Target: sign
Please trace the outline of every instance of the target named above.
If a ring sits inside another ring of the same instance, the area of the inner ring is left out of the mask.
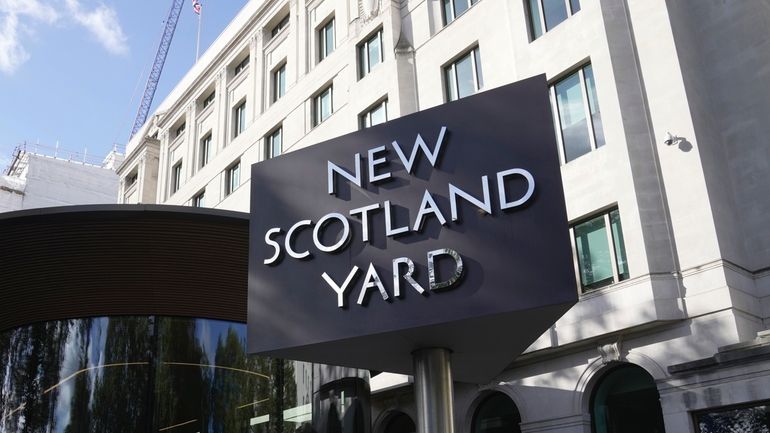
[[[485,382],[501,371],[576,302],[577,296],[556,144],[545,77],[539,76],[414,114],[253,165],[251,187],[248,342],[250,351],[283,358],[411,374],[411,351],[427,347],[450,348],[453,352],[453,373],[458,381]]]

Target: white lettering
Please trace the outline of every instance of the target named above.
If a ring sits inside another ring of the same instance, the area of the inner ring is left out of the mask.
[[[385,146],[381,146],[368,150],[368,166],[369,182],[372,183],[387,179],[391,177],[391,173],[387,172],[379,174],[375,174],[376,166],[381,165],[387,163],[387,159],[383,157],[384,158],[375,158],[375,154],[386,150]]]
[[[403,264],[407,264],[407,271],[403,276],[404,280],[408,282],[419,294],[426,294],[425,290],[420,285],[413,277],[413,275],[415,268],[413,261],[406,257],[403,257],[392,260],[393,271],[394,293],[394,297],[401,297],[400,284],[399,265]]]
[[[274,263],[279,260],[281,255],[281,251],[280,244],[272,240],[271,238],[273,234],[279,234],[282,230],[279,228],[272,228],[266,232],[264,240],[266,244],[271,246],[275,249],[273,256],[267,259],[265,259],[263,263],[266,265],[270,265]]]
[[[451,220],[454,221],[458,220],[458,215],[457,196],[461,197],[470,203],[474,205],[488,214],[492,213],[490,192],[489,187],[488,176],[482,176],[482,183],[484,200],[482,202],[466,192],[456,187],[450,183],[449,186],[449,196],[451,207]]]
[[[524,169],[517,168],[499,172],[497,174],[498,191],[501,210],[503,210],[520,206],[530,199],[533,194],[535,186],[535,182],[533,177],[530,172]],[[504,178],[511,175],[521,175],[527,180],[528,184],[526,193],[520,198],[514,201],[508,201],[505,187]]]
[[[423,219],[425,216],[432,213],[437,217],[442,226],[446,224],[446,220],[438,207],[431,194],[426,190],[423,197],[417,217],[414,224],[413,231],[418,232],[422,229]]]
[[[342,176],[359,187],[362,187],[361,162],[361,155],[358,153],[355,154],[355,175],[349,173],[337,165],[327,160],[328,188],[328,194],[336,194],[336,185],[334,179],[334,172]]]
[[[314,244],[321,252],[332,253],[344,247],[349,241],[351,237],[350,225],[346,217],[338,213],[330,213],[321,218],[316,224],[313,233]],[[332,219],[336,219],[342,223],[343,227],[343,234],[337,242],[331,246],[327,246],[322,243],[320,237],[320,233],[325,223]]]
[[[359,269],[357,266],[354,266],[342,285],[343,286],[338,286],[325,271],[322,276],[329,286],[337,293],[338,307],[343,308],[345,307],[345,299],[344,294],[347,289],[357,273]]]
[[[407,173],[412,173],[418,150],[421,149],[430,162],[432,167],[435,167],[444,139],[446,127],[442,127],[441,129],[433,151],[431,152],[419,133],[416,138],[414,147],[410,156],[408,159],[399,145],[395,140],[392,144],[401,161],[406,169]]]
[[[406,226],[401,227],[393,229],[393,225],[391,207],[390,201],[384,201],[385,214],[386,232],[386,236],[391,237],[395,236],[399,234],[407,232],[410,227]]]
[[[364,279],[364,282],[359,295],[357,302],[359,305],[363,305],[367,294],[369,290],[374,287],[377,287],[383,299],[384,300],[388,300],[389,296],[383,285],[379,276],[376,271],[373,264],[371,262],[368,270]]]
[[[349,211],[349,215],[361,214],[362,230],[362,242],[369,242],[369,217],[368,219],[369,212],[380,208],[379,202],[374,204],[354,209]]]
[[[285,243],[285,249],[290,256],[296,259],[302,259],[307,258],[311,255],[309,251],[300,252],[296,252],[291,245],[293,237],[294,232],[298,230],[299,228],[312,225],[312,220],[302,220],[293,225],[288,231],[286,236]]]

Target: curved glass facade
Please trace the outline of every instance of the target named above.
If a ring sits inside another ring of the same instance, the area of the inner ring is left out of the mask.
[[[15,329],[0,335],[0,432],[104,433],[167,432],[171,433],[222,432],[284,433],[299,432],[347,432],[367,425],[369,418],[367,371],[246,355],[245,324],[209,320],[161,317],[108,317],[46,322]]]

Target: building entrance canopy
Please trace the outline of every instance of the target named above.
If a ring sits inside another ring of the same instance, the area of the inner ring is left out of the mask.
[[[217,319],[244,323],[246,319],[246,298],[248,235],[248,215],[236,212],[173,206],[145,205],[88,205],[30,210],[0,214],[0,263],[4,272],[0,282],[0,331],[36,322],[85,317],[116,316],[170,316]]]
[[[300,150],[252,166],[248,338],[250,351],[284,358],[412,374],[412,353],[418,349],[438,347],[451,350],[454,377],[460,381],[483,382],[490,380],[527,347],[576,302],[574,273],[557,151],[545,77],[539,76],[420,112]]]

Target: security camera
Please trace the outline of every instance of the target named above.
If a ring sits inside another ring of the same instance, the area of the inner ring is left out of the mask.
[[[664,139],[664,143],[669,146],[674,144],[680,139],[669,132],[668,133],[667,131],[666,136]]]

